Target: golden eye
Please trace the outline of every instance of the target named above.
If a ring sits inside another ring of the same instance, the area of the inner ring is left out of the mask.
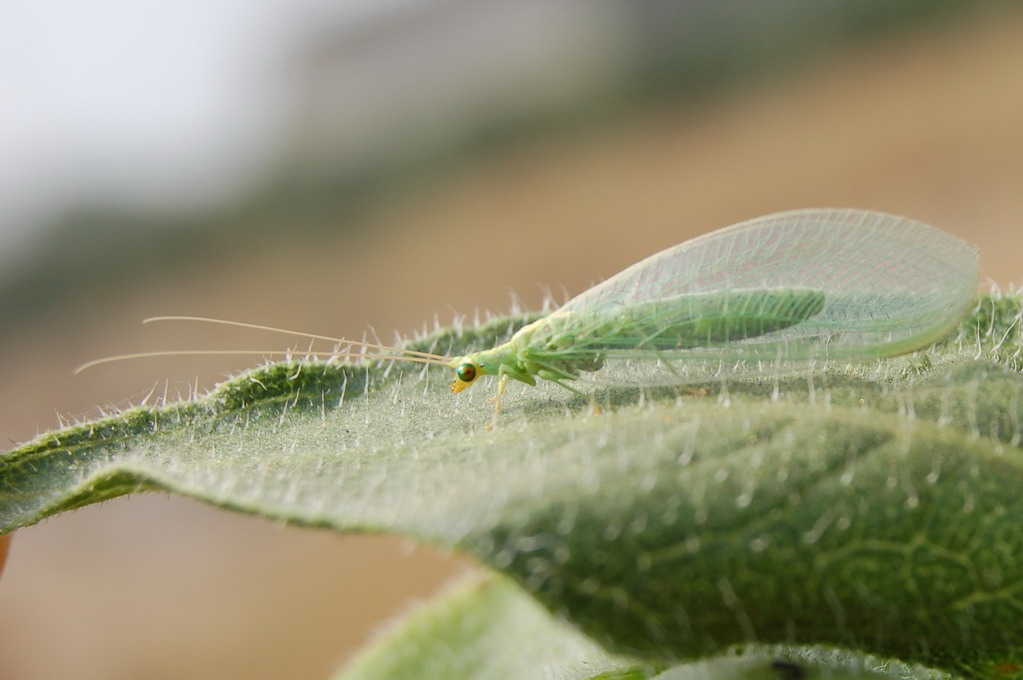
[[[457,366],[456,373],[457,377],[462,381],[466,383],[470,383],[476,379],[477,375],[477,367],[471,363],[465,363]]]

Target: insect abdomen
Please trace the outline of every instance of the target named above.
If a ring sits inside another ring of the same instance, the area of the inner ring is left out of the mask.
[[[825,304],[824,291],[811,289],[775,288],[727,291],[683,295],[631,305],[620,309],[612,316],[606,313],[592,315],[590,328],[577,327],[577,336],[589,349],[682,349],[714,345],[761,336],[796,325],[820,313]]]

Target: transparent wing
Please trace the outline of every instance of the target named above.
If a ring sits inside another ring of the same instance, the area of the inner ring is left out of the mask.
[[[659,351],[622,348],[605,352],[607,358],[719,363],[775,363],[792,360],[835,359],[865,359],[905,353],[931,344],[949,332],[972,306],[976,294],[978,251],[968,242],[915,221],[877,212],[847,209],[810,209],[768,215],[718,230],[655,254],[569,301],[551,316],[570,319],[576,328],[598,327],[611,317],[660,300],[677,300],[681,296],[741,290],[774,289],[809,289],[823,292],[824,307],[815,315],[785,328],[750,337],[720,341],[699,347]]]

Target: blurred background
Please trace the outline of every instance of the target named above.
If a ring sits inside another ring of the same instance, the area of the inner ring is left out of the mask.
[[[983,275],[1004,286],[1020,280],[1023,234],[1023,8],[1013,3],[963,3],[950,0],[700,0],[626,3],[591,0],[185,0],[124,3],[111,0],[13,1],[0,4],[0,429],[6,449],[58,424],[156,397],[186,395],[256,362],[250,358],[194,357],[118,364],[70,374],[84,360],[125,352],[166,349],[287,347],[287,340],[223,328],[138,324],[158,314],[196,314],[275,325],[331,335],[360,335],[369,327],[387,340],[482,310],[506,311],[512,290],[530,308],[540,305],[546,287],[575,294],[646,255],[701,233],[763,213],[800,207],[850,206],[902,213],[960,235],[981,247]],[[380,625],[472,564],[463,558],[398,539],[295,529],[161,495],[145,495],[78,510],[17,533],[0,586],[0,678],[325,678]]]

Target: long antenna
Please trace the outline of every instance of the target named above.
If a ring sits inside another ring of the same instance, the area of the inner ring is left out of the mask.
[[[172,356],[217,355],[249,355],[272,356],[291,356],[295,355],[332,358],[373,359],[389,360],[448,366],[450,359],[441,360],[425,357],[395,356],[385,354],[371,355],[360,353],[310,352],[298,352],[274,350],[265,351],[253,350],[168,350],[125,354],[101,358],[87,362],[74,369],[73,373],[77,374],[89,368],[102,364],[134,359]]]
[[[159,316],[143,319],[143,324],[167,321],[189,321],[207,323],[252,329],[279,333],[316,340],[322,340],[336,343],[340,345],[351,345],[383,351],[398,352],[409,355],[437,360],[451,361],[451,357],[425,352],[387,346],[379,344],[320,335],[289,330],[257,324],[194,316]]]

